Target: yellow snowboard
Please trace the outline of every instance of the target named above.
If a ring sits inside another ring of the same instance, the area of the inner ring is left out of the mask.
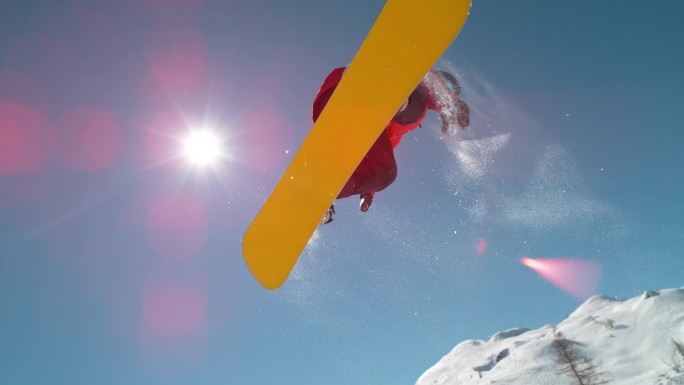
[[[248,267],[259,282],[268,289],[278,289],[287,278],[321,219],[364,156],[408,96],[417,86],[433,65],[448,47],[463,26],[469,12],[471,0],[388,0],[375,23],[314,126],[271,194],[249,227],[243,239],[243,254]]]

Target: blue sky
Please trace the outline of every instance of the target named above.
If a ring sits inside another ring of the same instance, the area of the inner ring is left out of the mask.
[[[9,1],[0,16],[0,369],[0,383],[111,384],[383,384],[412,383],[462,339],[484,339],[507,327],[536,327],[561,320],[581,302],[520,263],[521,258],[586,261],[601,268],[595,292],[625,299],[645,290],[682,286],[684,245],[681,110],[683,84],[681,2],[585,1],[562,4],[542,1],[474,2],[467,24],[437,66],[457,73],[472,111],[472,130],[442,138],[436,115],[429,115],[422,128],[409,134],[397,149],[398,181],[378,195],[369,213],[359,213],[356,200],[339,201],[335,221],[317,231],[286,284],[276,292],[264,290],[250,275],[241,256],[241,237],[311,126],[311,102],[328,71],[350,61],[382,7],[383,1],[311,2],[296,1],[128,0],[124,1]],[[224,137],[227,157],[212,169],[193,169],[179,155],[180,139],[191,127],[210,125]]]

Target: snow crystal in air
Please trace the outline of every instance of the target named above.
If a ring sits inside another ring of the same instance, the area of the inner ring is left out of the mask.
[[[510,134],[502,134],[493,137],[476,140],[466,141],[458,141],[451,143],[450,150],[456,157],[463,172],[471,178],[480,178],[485,175],[489,166],[493,163],[495,154],[503,148],[510,138]]]

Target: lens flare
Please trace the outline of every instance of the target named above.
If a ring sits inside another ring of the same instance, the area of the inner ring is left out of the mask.
[[[203,205],[190,196],[178,194],[158,198],[149,204],[147,210],[146,231],[149,244],[159,255],[172,260],[180,260],[189,258],[195,255],[205,243],[208,230],[208,221],[206,212]]]
[[[536,259],[523,257],[520,262],[533,270],[543,278],[552,284],[568,294],[579,300],[585,300],[595,293],[600,281],[601,271],[601,265],[594,261],[570,259]]]
[[[105,110],[89,107],[79,107],[67,111],[61,115],[57,122],[60,130],[59,145],[57,157],[67,168],[80,172],[90,172],[99,171],[110,167],[119,156],[122,148],[122,131],[112,114]]]
[[[53,155],[57,134],[53,126],[41,109],[31,106],[13,102],[0,101],[0,175],[18,175],[35,172]]]
[[[192,332],[199,328],[206,318],[206,301],[202,294],[195,289],[181,285],[170,285],[143,292],[142,309],[144,325],[153,332],[170,338],[179,337]]]
[[[210,332],[208,317],[208,290],[206,278],[200,271],[186,265],[182,267],[166,267],[152,272],[147,278],[140,292],[137,300],[140,306],[139,317],[139,340],[142,362],[152,370],[171,375],[194,366],[202,356],[206,348]]]
[[[485,253],[487,245],[486,239],[484,238],[480,238],[476,247],[476,254],[479,258],[480,257]]]
[[[205,77],[208,57],[208,44],[205,36],[199,28],[189,24],[158,27],[154,30],[145,42],[144,53],[147,62],[149,74],[153,75],[164,89],[177,92],[190,89]]]
[[[292,136],[292,131],[284,117],[277,110],[260,108],[248,112],[236,126],[242,128],[242,132],[238,133],[235,144],[235,156],[240,162],[249,167],[260,170],[275,170],[284,163],[288,157],[286,151],[294,146],[294,140]]]
[[[214,163],[222,156],[221,142],[220,138],[213,132],[206,130],[191,132],[184,140],[184,154],[191,163],[198,166],[206,166]]]
[[[191,13],[199,9],[203,6],[203,0],[144,0],[144,4],[157,14],[162,15],[173,12],[184,13],[184,14]]]

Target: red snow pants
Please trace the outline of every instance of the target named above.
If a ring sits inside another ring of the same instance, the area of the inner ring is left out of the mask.
[[[380,191],[393,183],[397,175],[397,167],[393,152],[393,148],[386,130],[385,129],[374,143],[371,148],[357,167],[337,197],[337,199],[345,198],[351,196]]]

